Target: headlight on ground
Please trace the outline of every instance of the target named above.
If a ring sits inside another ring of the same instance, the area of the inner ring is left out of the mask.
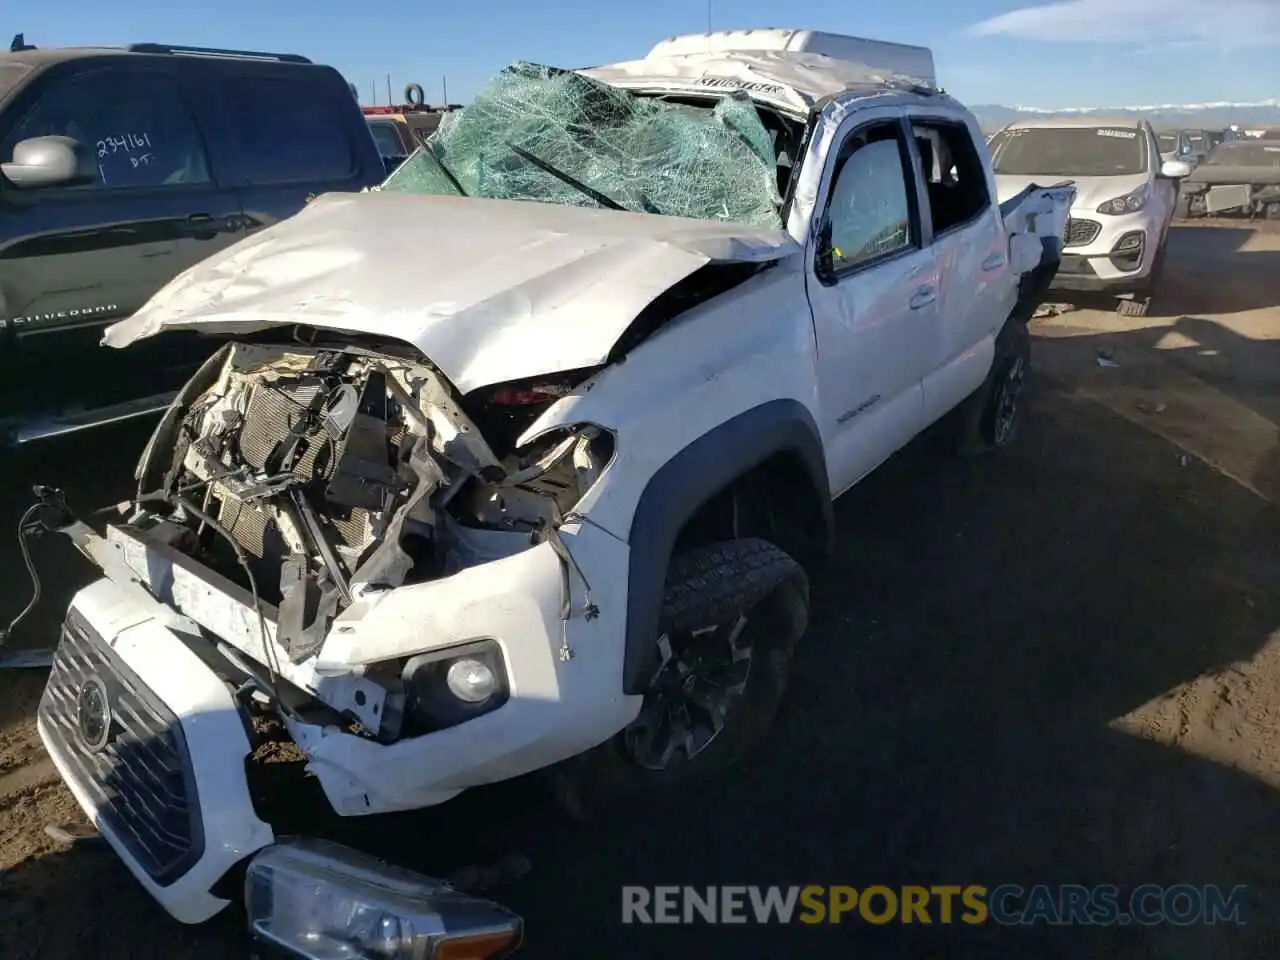
[[[256,955],[262,959],[301,958],[308,960],[489,960],[509,956],[520,944],[523,924],[519,917],[494,903],[458,891],[443,882],[397,868],[345,847],[318,840],[287,841],[264,849],[250,862],[246,877],[245,904]]]
[[[443,729],[492,711],[503,705],[510,695],[502,650],[495,640],[483,640],[417,655],[406,662],[402,675],[407,698],[406,719],[420,730]]]

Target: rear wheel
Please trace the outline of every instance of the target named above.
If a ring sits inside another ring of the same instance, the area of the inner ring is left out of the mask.
[[[573,817],[587,821],[608,808],[704,780],[740,759],[769,729],[786,685],[792,652],[808,621],[808,581],[800,565],[772,543],[757,539],[740,539],[694,548],[674,558],[668,574],[657,643],[661,658],[638,716],[628,727],[601,745],[549,769],[548,776],[559,801]]]
[[[1008,320],[996,341],[992,367],[984,384],[950,414],[941,426],[945,445],[952,451],[962,456],[972,456],[1000,449],[1010,444],[1014,438],[1020,415],[1023,388],[1030,361],[1030,336],[1026,325],[1016,319]]]

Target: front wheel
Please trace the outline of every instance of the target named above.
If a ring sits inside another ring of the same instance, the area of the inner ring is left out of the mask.
[[[668,573],[657,641],[660,660],[636,720],[610,740],[547,771],[560,804],[576,819],[590,820],[608,807],[662,793],[710,777],[740,759],[769,729],[785,688],[793,650],[808,623],[808,580],[799,564],[775,545],[760,539],[738,539],[692,549],[674,558]]]

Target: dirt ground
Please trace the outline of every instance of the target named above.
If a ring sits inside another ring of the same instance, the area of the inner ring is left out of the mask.
[[[1143,321],[1083,308],[1035,322],[1034,380],[1017,447],[991,460],[941,461],[920,444],[902,453],[839,503],[839,556],[815,587],[814,624],[799,653],[789,700],[765,749],[712,789],[589,830],[569,824],[533,783],[504,784],[421,814],[323,825],[328,832],[412,867],[440,874],[517,851],[531,860],[532,873],[496,894],[528,919],[527,957],[993,956],[1167,958],[1275,957],[1280,925],[1280,542],[1280,231],[1217,223],[1176,229],[1162,291]],[[199,930],[170,922],[105,848],[59,844],[43,828],[80,821],[77,809],[44,757],[31,721],[43,679],[40,670],[0,673],[0,958],[244,958],[241,918],[231,911]],[[625,884],[995,884],[1006,883],[1247,884],[1251,905],[1245,927],[994,928],[848,925],[836,928],[622,927],[619,888]],[[84,509],[123,497],[144,424],[27,451],[4,466],[0,519],[11,528],[33,479],[61,484]],[[14,641],[37,646],[49,642],[70,592],[89,572],[61,543],[37,543],[46,599]],[[5,619],[28,598],[11,536],[0,543],[0,612]]]

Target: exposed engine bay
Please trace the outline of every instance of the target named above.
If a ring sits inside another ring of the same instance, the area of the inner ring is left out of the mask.
[[[162,423],[138,470],[140,482],[161,481],[159,491],[140,490],[134,524],[219,573],[251,589],[256,599],[278,606],[277,640],[296,664],[318,651],[335,616],[363,594],[445,576],[495,557],[492,530],[506,534],[495,555],[510,554],[550,538],[612,456],[612,435],[593,426],[558,431],[499,459],[444,380],[430,365],[355,348],[321,349],[292,345],[236,343],[227,345],[188,386]]]

